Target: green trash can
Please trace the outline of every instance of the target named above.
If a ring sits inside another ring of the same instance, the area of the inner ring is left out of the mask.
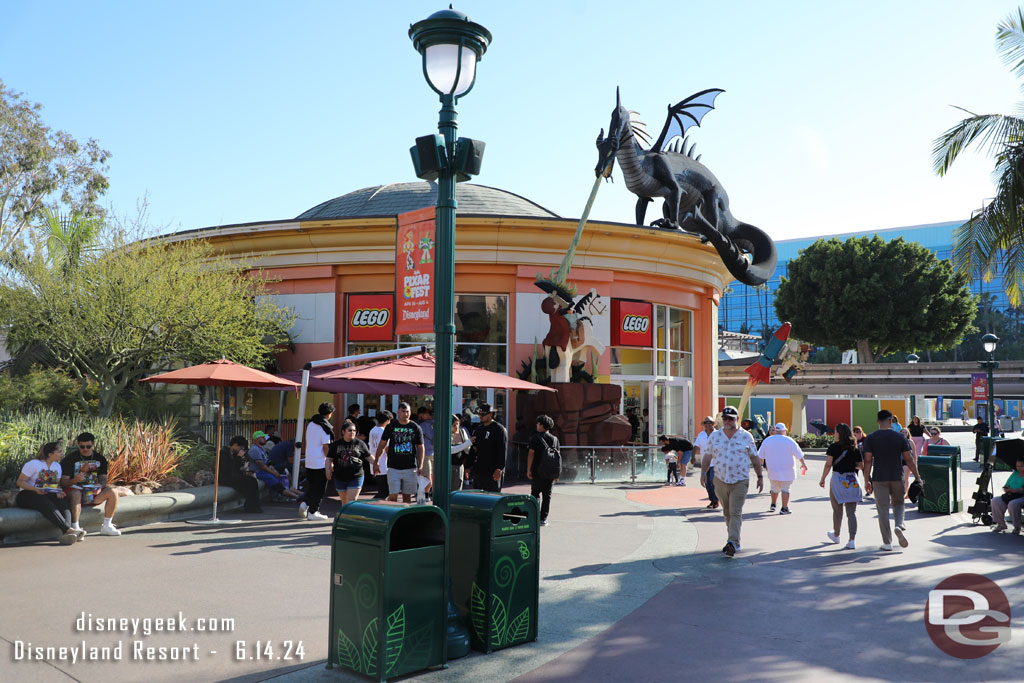
[[[331,592],[329,609],[328,668],[339,666],[381,681],[446,663],[446,610],[444,565],[446,552],[447,526],[445,516],[437,507],[425,505],[410,506],[385,502],[370,503],[354,502],[343,506],[334,521],[331,557]]]
[[[989,443],[985,454],[991,453],[993,466],[994,471],[1013,471],[1014,468],[1002,459],[997,456],[1000,443],[1008,439],[998,438],[984,437]]]
[[[536,640],[538,628],[539,576],[538,503],[532,496],[504,494],[479,491],[453,492],[450,503],[452,556],[451,560],[452,598],[471,633],[471,646],[478,651],[487,652]]]
[[[951,445],[928,445],[927,450],[928,455],[923,458],[936,456],[949,458],[948,466],[949,470],[948,479],[949,483],[948,496],[947,496],[949,512],[942,510],[927,510],[919,504],[919,510],[926,511],[940,512],[947,514],[963,511],[964,507],[962,496],[961,477],[961,447]],[[930,478],[922,470],[922,475],[926,482],[925,498],[931,500],[929,493]],[[936,502],[941,498],[941,491],[937,491],[935,497]],[[945,479],[946,475],[936,471],[941,479]],[[918,463],[920,469],[921,463],[920,457]]]
[[[950,514],[955,511],[954,506],[953,479],[952,474],[953,468],[951,455],[929,455],[919,456],[917,461],[918,469],[925,482],[923,494],[919,497],[917,505],[919,512]]]

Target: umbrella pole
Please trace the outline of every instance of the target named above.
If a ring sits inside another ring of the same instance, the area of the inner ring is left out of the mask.
[[[220,452],[222,441],[223,429],[223,425],[225,417],[225,388],[222,384],[220,387],[220,411],[217,429],[217,435],[215,447],[215,473],[213,506],[211,519],[207,520],[189,520],[189,523],[207,525],[235,524],[243,521],[238,519],[227,520],[219,519],[217,515],[219,488]]]

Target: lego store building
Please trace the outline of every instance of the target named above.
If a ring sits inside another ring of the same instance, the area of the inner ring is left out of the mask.
[[[622,415],[631,408],[648,419],[636,439],[654,441],[659,433],[694,435],[695,420],[716,411],[718,306],[724,286],[732,279],[715,250],[692,235],[649,227],[589,220],[582,234],[568,279],[580,295],[595,291],[586,311],[603,352],[583,367],[596,383],[620,386]],[[204,239],[227,256],[263,270],[280,305],[291,307],[298,317],[291,333],[295,348],[277,357],[281,371],[300,369],[305,362],[430,343],[432,334],[396,334],[396,245],[399,216],[436,205],[436,184],[420,182],[391,184],[357,190],[316,205],[294,219],[221,226],[178,233],[171,239]],[[540,307],[546,295],[533,283],[560,265],[573,238],[579,219],[563,218],[525,198],[500,189],[465,183],[457,185],[455,280],[456,360],[503,374],[516,374],[545,353],[541,343],[549,331],[549,317]],[[485,402],[491,404],[511,430],[515,422],[515,401],[503,390],[454,387],[453,407],[460,411]],[[244,391],[237,395],[237,418],[276,421],[280,412],[276,392]],[[339,407],[360,402],[365,415],[396,406],[400,396],[342,395],[310,398],[309,405],[330,399]],[[296,419],[297,399],[289,393],[284,409],[285,419]],[[424,403],[422,395],[409,402]]]

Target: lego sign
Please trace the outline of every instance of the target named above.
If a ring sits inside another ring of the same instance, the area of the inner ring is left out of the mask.
[[[622,300],[612,300],[611,345],[618,346],[649,347],[653,346],[653,307],[651,303]]]
[[[347,341],[391,341],[393,337],[393,297],[389,294],[375,294],[373,295],[352,295],[348,296]]]
[[[428,333],[433,331],[433,289],[435,242],[435,208],[431,207],[398,215],[396,251],[395,333],[400,334]]]

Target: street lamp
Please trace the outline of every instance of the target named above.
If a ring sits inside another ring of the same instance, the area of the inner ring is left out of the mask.
[[[916,364],[920,360],[919,356],[913,353],[911,353],[906,356],[906,360],[908,364]],[[911,394],[910,399],[910,412],[912,416],[916,414],[916,395]]]
[[[452,379],[455,335],[454,314],[454,271],[456,212],[457,208],[455,184],[479,173],[485,143],[467,138],[456,138],[457,124],[456,102],[471,90],[475,82],[476,68],[492,39],[490,31],[450,7],[410,26],[409,35],[415,48],[422,56],[424,78],[441,100],[438,127],[440,134],[417,138],[415,146],[410,150],[417,177],[430,181],[437,180],[436,243],[434,286],[434,329],[436,350],[434,408],[435,421],[433,502],[448,518],[450,511],[451,430],[449,426],[452,409]],[[450,586],[446,586],[448,597],[447,655],[449,659],[463,656],[469,653],[469,634],[459,622],[457,612],[450,599]],[[447,577],[450,559],[445,557]]]
[[[988,361],[979,361],[979,366],[987,370],[988,415],[989,427],[989,437],[995,437],[997,427],[994,410],[994,397],[993,374],[994,369],[998,368],[998,363],[994,359],[994,352],[1000,340],[995,334],[987,333],[982,338],[982,345],[984,350],[989,356]]]

